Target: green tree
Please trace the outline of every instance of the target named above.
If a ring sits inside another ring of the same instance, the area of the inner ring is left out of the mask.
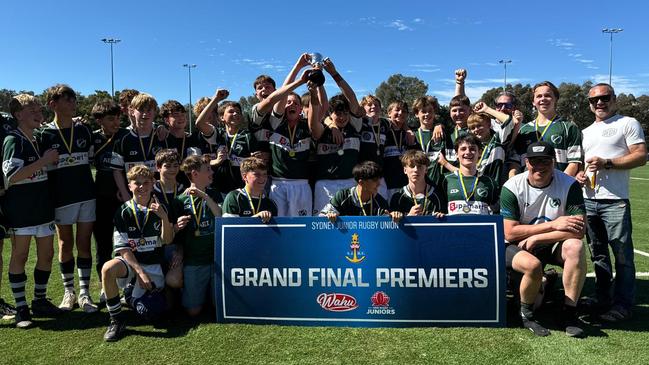
[[[571,83],[561,83],[558,88],[560,93],[560,97],[556,107],[558,115],[567,120],[574,122],[581,130],[592,123],[593,116],[589,108],[588,99],[588,92],[592,86],[592,82],[587,81],[582,85]]]
[[[240,106],[241,104],[242,111],[244,118],[244,123],[248,124],[248,123],[251,119],[251,114],[252,108],[258,101],[257,97],[253,95],[252,96],[244,97],[240,97],[239,102]]]
[[[381,100],[384,112],[387,112],[387,107],[391,102],[399,100],[404,101],[411,107],[415,99],[426,95],[428,89],[428,85],[417,77],[405,76],[401,74],[393,74],[385,81],[380,84],[375,91],[375,95]]]

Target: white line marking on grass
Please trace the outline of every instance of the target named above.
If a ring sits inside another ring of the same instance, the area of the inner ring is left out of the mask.
[[[637,254],[647,257],[649,257],[649,253],[636,249],[634,249],[634,252]]]
[[[649,277],[649,272],[636,272],[636,278],[641,277]],[[595,273],[588,273],[586,276],[590,278],[594,278],[595,277]]]
[[[634,177],[630,177],[630,179],[635,180],[649,181],[649,178],[644,178]]]

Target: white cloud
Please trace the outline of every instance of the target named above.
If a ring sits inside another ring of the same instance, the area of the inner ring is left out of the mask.
[[[400,31],[406,31],[404,30],[411,31],[414,29],[409,26],[405,24],[402,20],[398,19],[397,19],[390,22],[386,25],[386,27],[395,28]]]
[[[440,68],[416,68],[411,71],[413,72],[418,72],[431,73],[440,71]]]
[[[594,60],[586,59],[577,59],[578,62],[582,63],[589,64],[594,62]]]
[[[636,78],[625,76],[620,76],[612,75],[612,84],[617,94],[625,93],[626,94],[632,94],[636,96],[649,93],[649,83],[639,83]],[[602,82],[609,83],[609,74],[596,74],[589,77],[594,83],[598,83]]]
[[[435,68],[439,66],[432,64],[412,64],[407,66],[417,68]]]
[[[422,23],[423,21],[424,20],[420,18],[416,18],[412,20],[414,24],[415,23]]]

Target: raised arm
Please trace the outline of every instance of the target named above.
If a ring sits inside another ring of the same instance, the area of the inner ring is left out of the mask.
[[[456,96],[460,95],[465,96],[465,80],[467,75],[467,71],[464,69],[459,69],[455,70],[455,96]]]
[[[301,69],[310,64],[311,56],[307,53],[302,53],[291,70],[286,77],[284,81],[283,86],[289,85],[294,81],[298,74]],[[285,94],[279,101],[274,104],[273,109],[276,115],[283,115],[286,105],[288,94]]]
[[[327,58],[323,62],[323,66],[325,70],[329,73],[341,90],[343,94],[348,101],[350,105],[350,111],[353,115],[357,116],[361,116],[364,112],[362,108],[358,102],[356,95],[351,87],[337,71],[331,59]]]
[[[217,89],[214,95],[210,101],[200,114],[196,120],[196,127],[203,135],[210,136],[213,132],[213,128],[208,121],[208,115],[213,114],[218,107],[219,102],[226,99],[229,95],[229,91],[224,89]]]
[[[324,131],[324,126],[321,122],[322,111],[320,101],[318,96],[320,87],[318,87],[310,81],[307,85],[311,98],[310,112],[308,114],[308,123],[311,134],[314,140],[319,140],[322,135]]]
[[[259,115],[264,115],[270,112],[271,108],[278,102],[284,98],[288,96],[288,94],[294,90],[298,87],[306,83],[307,81],[308,70],[306,70],[299,79],[281,87],[273,92],[266,98],[260,102],[257,106],[257,111]]]

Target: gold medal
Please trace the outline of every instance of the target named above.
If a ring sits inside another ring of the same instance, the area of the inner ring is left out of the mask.
[[[198,237],[202,234],[200,234],[200,229],[199,231],[198,229],[194,231],[194,236]]]
[[[467,205],[465,206],[464,206],[462,210],[463,210],[463,212],[468,214],[469,213],[471,212],[471,208]]]
[[[295,151],[291,150],[292,151],[288,151],[290,152],[288,153],[290,157],[295,157],[296,153]]]
[[[339,156],[343,156],[344,155],[344,151],[345,150],[341,149],[337,151],[337,153]]]
[[[380,156],[380,149],[377,148],[376,153],[377,156]]]
[[[146,239],[142,237],[141,239],[140,237],[139,244],[141,246],[147,245],[146,244]]]

